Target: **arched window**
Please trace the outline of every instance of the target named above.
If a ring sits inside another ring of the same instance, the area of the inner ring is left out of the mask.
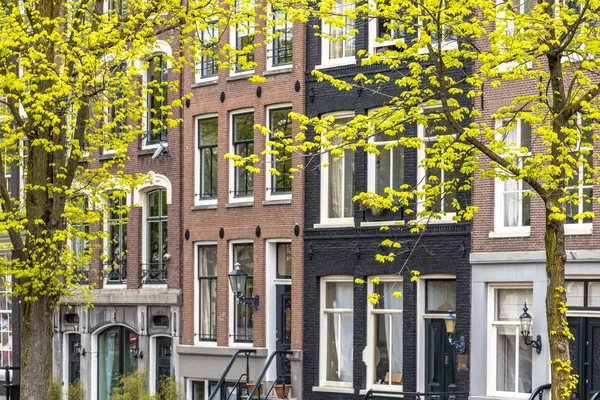
[[[119,386],[121,377],[132,373],[136,368],[136,360],[133,353],[133,349],[139,348],[139,342],[138,335],[128,328],[121,326],[113,326],[102,332],[98,337],[98,400],[109,400],[112,389]]]
[[[146,77],[147,77],[147,87],[148,91],[147,98],[147,108],[146,145],[152,145],[167,141],[167,131],[166,126],[167,112],[164,108],[168,103],[168,91],[167,76],[168,68],[165,54],[156,54],[149,61]]]

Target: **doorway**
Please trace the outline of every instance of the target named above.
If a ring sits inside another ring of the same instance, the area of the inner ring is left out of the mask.
[[[291,295],[292,245],[288,241],[287,243],[276,243],[275,248],[276,252],[275,275],[274,283],[275,287],[275,347],[275,351],[287,351],[291,350],[292,325],[292,302]],[[276,357],[276,380],[281,384],[291,384],[291,371],[288,357]]]
[[[172,345],[172,339],[168,337],[161,336],[156,338],[156,360],[155,358],[156,366],[156,376],[155,387],[156,393],[159,393],[160,386],[162,378],[171,376],[171,367]]]
[[[134,347],[138,346],[138,335],[128,328],[121,326],[113,326],[102,332],[98,337],[98,400],[110,400],[112,389],[119,386],[121,377],[132,373],[136,368],[137,363],[131,350]]]
[[[79,380],[80,378],[80,355],[77,354],[76,349],[76,345],[81,345],[81,334],[69,334],[68,337],[68,383],[71,384]]]
[[[572,391],[571,399],[584,400],[589,400],[596,393],[600,392],[600,318],[580,317],[570,317],[568,320],[569,328],[575,337],[575,340],[569,341],[570,352],[573,369],[573,374],[579,375],[579,382],[576,388]]]

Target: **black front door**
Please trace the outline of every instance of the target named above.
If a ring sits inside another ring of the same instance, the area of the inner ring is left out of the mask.
[[[579,382],[576,389],[572,392],[571,399],[582,400],[589,400],[595,393],[600,392],[600,318],[574,317],[576,318],[568,318],[569,328],[575,337],[575,341],[569,341],[571,361],[573,368],[573,374],[579,375]]]
[[[450,344],[447,338],[444,319],[425,319],[425,331],[425,392],[452,392],[456,390],[455,379],[455,359],[454,348]],[[431,399],[437,399],[446,400],[450,397],[442,395],[440,396],[432,396]]]
[[[276,351],[289,351],[291,348],[291,285],[276,285],[277,307],[276,313],[277,317],[276,322]],[[277,357],[277,375],[279,383],[290,384],[291,374],[288,357]]]
[[[160,382],[163,377],[167,377],[171,376],[171,365],[172,343],[172,339],[168,337],[157,337],[156,340],[156,391],[159,392],[159,388]]]
[[[80,379],[80,355],[77,354],[75,350],[76,344],[80,345],[81,335],[77,334],[69,334],[68,337],[69,344],[68,367],[69,368],[68,375],[68,382],[73,383]]]

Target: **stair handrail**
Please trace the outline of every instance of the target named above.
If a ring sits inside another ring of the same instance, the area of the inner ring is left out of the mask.
[[[369,389],[365,394],[362,400],[369,400],[373,399],[373,394],[379,394],[399,396],[412,396],[418,400],[422,397],[426,400],[434,396],[469,395],[469,392],[462,391],[442,392],[403,392],[389,391]]]
[[[534,390],[529,398],[529,400],[535,400],[535,396],[539,396],[539,400],[541,400],[543,399],[543,395],[545,390],[549,390],[551,388],[551,384],[549,383],[547,384],[545,384],[538,387]]]
[[[250,354],[255,354],[257,350],[251,349],[245,350],[238,350],[233,354],[220,379],[212,394],[210,395],[209,400],[214,400],[217,393],[219,393],[225,381],[226,377],[238,355],[244,353],[246,356],[246,364],[247,375],[249,370],[248,359]]]
[[[287,350],[280,350],[272,352],[269,357],[261,373],[258,378],[252,391],[248,396],[248,400],[252,400],[258,390],[260,393],[260,388],[265,375],[267,372],[269,367],[276,355],[292,355],[294,352]]]
[[[600,391],[596,393],[595,393],[590,400],[600,400]]]

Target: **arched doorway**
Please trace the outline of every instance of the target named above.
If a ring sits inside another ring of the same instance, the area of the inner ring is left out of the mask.
[[[136,368],[136,361],[131,350],[134,346],[139,346],[138,341],[138,335],[129,328],[122,326],[114,326],[107,329],[98,335],[98,400],[109,400],[112,389],[118,386],[120,378],[133,372]]]

